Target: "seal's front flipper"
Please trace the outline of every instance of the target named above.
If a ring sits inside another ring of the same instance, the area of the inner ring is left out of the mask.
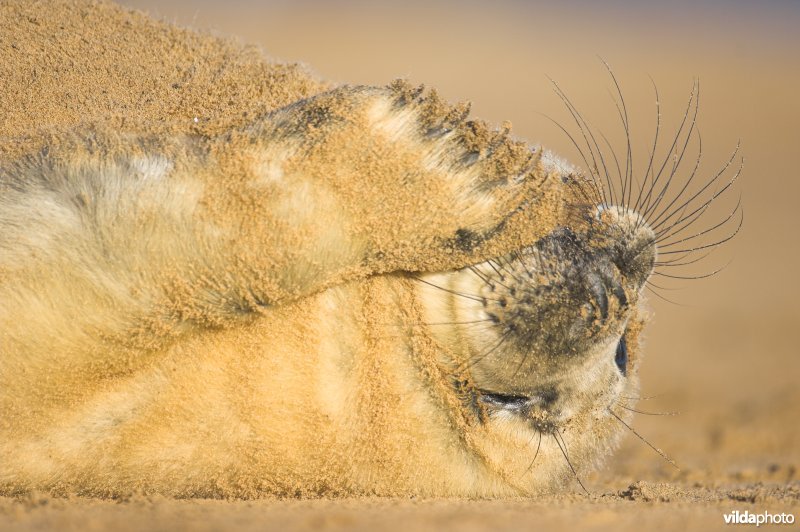
[[[15,161],[5,161],[0,170],[0,228],[0,296],[7,304],[2,323],[64,322],[82,338],[121,338],[138,346],[155,346],[196,326],[222,326],[346,281],[392,271],[441,271],[460,268],[528,246],[557,224],[563,201],[563,188],[556,172],[544,166],[540,152],[510,138],[507,129],[492,132],[482,122],[466,120],[467,106],[447,106],[434,92],[427,95],[400,82],[388,87],[342,87],[290,105],[216,137],[188,136],[164,138],[103,130],[73,131],[43,143],[43,152]],[[31,328],[21,327],[19,335],[27,337]]]
[[[542,164],[541,152],[509,137],[508,127],[492,132],[483,122],[467,120],[468,105],[448,106],[434,93],[424,95],[401,81],[386,88],[343,87],[288,106],[214,142],[212,152],[219,168],[209,186],[214,191],[209,204],[222,203],[224,211],[248,214],[236,223],[248,233],[246,249],[268,251],[273,279],[281,291],[263,297],[273,301],[298,296],[354,278],[396,270],[439,271],[463,267],[528,245],[552,229],[560,218],[564,192],[557,175]]]

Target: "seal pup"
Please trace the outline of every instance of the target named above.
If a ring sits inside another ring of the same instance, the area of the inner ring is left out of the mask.
[[[386,87],[340,87],[305,98],[213,135],[140,133],[97,125],[71,128],[37,138],[38,148],[0,163],[0,464],[0,492],[11,494],[32,490],[116,497],[137,491],[188,497],[407,495],[495,497],[549,492],[600,464],[625,432],[631,411],[614,408],[622,398],[636,397],[642,288],[658,262],[662,205],[684,225],[695,214],[680,201],[672,206],[652,179],[642,201],[614,201],[593,176],[585,177],[541,148],[530,147],[467,117],[466,106],[451,106],[402,82]]]
[[[497,150],[480,158],[464,148],[474,129],[458,107],[429,112],[443,103],[399,82],[388,88],[343,87],[292,105],[215,139],[156,139],[96,131],[75,134],[55,147],[3,165],[0,200],[3,348],[0,403],[3,412],[0,485],[5,493],[36,489],[108,496],[139,490],[179,496],[256,496],[269,494],[509,496],[554,490],[575,474],[591,470],[616,446],[631,412],[614,408],[622,398],[635,397],[641,291],[657,261],[657,235],[646,219],[626,205],[612,205],[598,194],[592,207],[571,200],[591,182],[538,148],[527,149],[526,167],[497,180]],[[536,218],[546,199],[580,211],[544,232],[528,218],[523,226],[513,224],[518,213]],[[499,238],[509,231],[530,242],[460,267],[424,270],[425,260],[465,261],[478,250],[520,241]],[[501,133],[496,146],[511,142]]]

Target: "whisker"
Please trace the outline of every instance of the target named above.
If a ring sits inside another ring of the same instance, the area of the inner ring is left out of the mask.
[[[673,246],[701,236],[715,230],[723,225],[733,218],[741,206],[741,195],[740,195],[736,205],[732,212],[724,219],[715,225],[711,227],[687,237],[682,238],[682,239],[664,244],[659,244],[659,248],[661,249]],[[675,232],[663,237],[656,242],[667,240],[673,236],[675,236]]]
[[[668,261],[660,262],[658,261],[654,263],[657,267],[672,267],[689,265],[698,262],[703,259],[707,257],[713,253],[720,248],[712,248],[711,250],[704,254],[699,257],[687,262],[678,262],[681,260],[690,256],[692,252],[690,252],[685,255],[681,257],[677,257]]]
[[[680,165],[685,154],[696,125],[696,121],[699,110],[699,83],[695,81],[695,86],[692,92],[695,96],[695,107],[690,126],[683,145],[677,158],[673,158],[673,165],[665,184],[654,202],[646,208],[642,216],[649,219],[652,212],[656,210],[665,196],[667,191],[671,185],[677,169]],[[674,153],[673,151],[679,139],[683,125],[683,123],[668,153]],[[655,178],[657,182],[669,158],[668,155],[659,171],[659,175]],[[699,165],[699,159],[697,164]]]
[[[656,447],[634,429],[627,423],[623,420],[610,408],[607,408],[608,412],[643,442],[652,449],[658,454],[666,461],[671,464],[674,468],[680,471],[680,469],[675,462],[671,459],[660,449]]]
[[[589,494],[588,490],[584,486],[579,477],[568,456],[566,448],[566,444],[565,441],[562,447],[562,441],[559,441],[559,436],[563,442],[563,437],[556,428],[555,431],[551,434],[556,442],[560,450],[573,474],[575,479],[586,494]]]
[[[671,394],[675,393],[674,389],[673,391],[663,392],[647,396],[629,397],[631,396],[620,396],[621,399],[641,401],[645,401],[663,397],[667,396]]]
[[[647,167],[645,171],[642,186],[638,191],[636,201],[633,208],[634,211],[639,212],[641,205],[642,193],[646,187],[648,175],[650,175],[652,180],[653,162],[654,162],[660,131],[661,121],[660,98],[656,83],[651,76],[650,79],[654,89],[656,101],[656,125],[653,143]],[[640,220],[636,225],[635,230],[638,230],[642,221]]]
[[[672,300],[667,298],[660,294],[650,286],[646,283],[645,288],[647,289],[654,295],[660,299],[668,303],[683,307],[689,307],[689,305],[683,304]]]
[[[578,176],[575,176],[574,180],[568,182],[568,186],[572,187],[576,187],[583,197],[587,205],[591,205],[594,206],[603,204],[603,200],[598,191],[598,185],[594,179],[588,179],[581,181]],[[586,185],[590,183],[588,193],[587,190]]]
[[[687,207],[684,207],[677,222],[655,233],[657,243],[660,238],[663,240],[664,234],[671,232],[670,235],[675,235],[689,227],[697,221],[707,210],[710,204],[705,206],[696,214],[688,216],[684,216]]]
[[[693,280],[707,278],[711,277],[717,274],[729,266],[732,261],[729,261],[726,265],[710,273],[696,276],[682,276],[667,274],[663,272],[654,271],[652,275],[660,275],[658,276],[674,279],[689,280]]]
[[[581,131],[592,159],[594,165],[595,173],[599,179],[600,170],[596,160],[599,158],[603,167],[605,179],[609,186],[609,193],[612,203],[616,203],[614,196],[614,190],[611,184],[610,177],[602,153],[589,125],[571,101],[566,94],[554,80],[550,79],[555,89],[556,94],[560,97]],[[595,156],[595,150],[597,150],[597,159]],[[592,143],[588,142],[591,138]]]
[[[501,281],[499,281],[495,279],[494,282],[496,282],[505,288],[510,291],[512,288],[501,282],[505,280],[505,277],[498,269],[494,264],[492,260],[491,259],[485,262],[497,273],[497,274],[500,280]]]
[[[655,225],[660,221],[661,217],[668,213],[670,208],[679,200],[694,179],[696,175],[702,159],[702,139],[699,128],[697,132],[698,142],[698,154],[692,171],[679,192],[674,197],[671,202],[667,205],[656,215],[649,220],[651,226]]]
[[[460,366],[456,368],[456,373],[462,373],[469,370],[473,366],[481,361],[491,354],[501,346],[511,333],[509,329],[508,331],[504,332],[499,341],[490,349],[486,352],[473,359],[471,358],[461,364],[466,364],[466,366]]]
[[[435,288],[468,299],[482,303],[485,301],[494,301],[498,302],[499,300],[491,298],[481,297],[471,295],[462,293],[449,289],[442,287],[430,282],[420,278],[412,275],[411,278]]]
[[[534,464],[536,459],[537,458],[541,447],[542,437],[542,432],[537,430],[537,434],[538,432],[539,438],[536,451],[534,456],[531,462],[524,472],[523,471],[523,475],[524,475],[530,471]]]
[[[677,411],[665,412],[649,412],[636,409],[622,404],[618,402],[617,405],[622,408],[639,414],[655,416],[676,416],[681,414]]]
[[[491,260],[486,261],[486,262],[498,275],[501,279],[501,280],[505,278],[504,277],[502,273],[496,268]]]
[[[475,266],[471,266],[467,268],[483,282],[492,289],[494,288],[493,285],[495,281],[502,286],[508,289],[508,287],[500,282],[491,279],[478,270]]]
[[[661,286],[655,283],[650,279],[649,279],[645,282],[653,289],[672,291],[683,290],[687,287],[667,287]]]
[[[617,79],[609,64],[601,57],[599,57],[600,61],[604,64],[615,86],[620,100],[620,105],[618,105],[615,99],[615,106],[617,106],[618,112],[621,104],[622,110],[620,116],[626,136],[626,163],[625,180],[621,179],[623,208],[627,209],[626,206],[630,204],[630,191],[632,186],[633,170],[633,155],[631,143],[630,124],[628,117],[627,109],[621,89]],[[628,197],[625,194],[627,187]]]
[[[534,277],[530,270],[528,270],[521,252],[515,250],[513,253],[514,254],[517,261],[523,268],[526,272],[529,277],[530,278]]]
[[[680,250],[666,251],[659,251],[659,255],[666,255],[690,252],[711,248],[718,246],[730,240],[737,235],[741,229],[743,222],[744,215],[742,209],[740,209],[741,216],[740,217],[740,221],[735,231],[725,238],[710,244],[699,246],[692,248]]]
[[[400,327],[415,327],[432,326],[455,325],[471,325],[490,322],[494,320],[488,319],[483,319],[467,321],[436,322],[399,323],[389,323],[379,324],[377,325],[389,327],[395,326]]]
[[[560,129],[569,139],[579,154],[591,176],[600,181],[600,176],[593,171],[586,155],[572,135],[557,121],[545,114],[538,113],[549,120]],[[602,204],[608,208],[609,200],[606,194],[605,188],[595,185],[602,195],[603,199]]]
[[[524,282],[516,276],[512,270],[512,266],[508,260],[502,257],[495,259],[495,260],[502,270],[505,272],[513,279],[518,283]]]
[[[621,169],[618,173],[618,180],[620,184],[622,201],[619,203],[625,204],[626,188],[627,179],[630,172],[630,152],[626,150],[625,169],[623,178]],[[617,110],[618,115],[623,126],[623,130],[627,138],[629,139],[628,126],[621,107],[609,89],[608,93]]]
[[[399,328],[400,324],[378,324],[379,327],[384,327],[389,331],[396,329],[392,332],[388,332],[385,334],[376,334],[374,338],[403,338],[409,336],[420,336],[424,337],[430,334],[418,328],[420,327],[430,325],[438,325],[436,324],[429,324],[421,323],[419,324],[407,324],[405,330]],[[479,323],[471,324],[466,324],[460,323],[459,325],[474,327],[480,325]],[[486,324],[486,331],[490,330]]]
[[[675,149],[688,119],[692,103],[694,101],[696,86],[696,81],[691,91],[689,99],[683,118],[670,147],[667,153],[672,154]],[[657,184],[669,159],[669,155],[668,155],[651,181],[651,185],[643,200],[642,210],[645,212],[649,211],[652,205],[651,200],[652,194],[655,190]]]
[[[737,142],[737,146],[732,156],[718,173],[703,187],[683,204],[675,210],[672,214],[661,221],[656,225],[652,227],[653,231],[658,231],[660,227],[676,213],[691,203],[720,177],[730,165],[732,161],[739,149],[740,146]],[[728,181],[724,187],[716,192],[705,202],[686,217],[691,216],[699,210],[703,209],[709,205],[718,197],[732,186],[736,181],[741,173],[743,166],[743,160],[733,177]]]
[[[610,142],[602,132],[598,132],[610,150],[617,170],[617,175],[621,183],[625,181],[622,175],[622,172],[617,155]],[[625,192],[625,187],[623,186],[622,196],[624,196]],[[627,168],[626,173],[627,175]]]

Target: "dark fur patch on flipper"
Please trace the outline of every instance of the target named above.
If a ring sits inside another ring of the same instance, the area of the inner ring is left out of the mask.
[[[463,251],[470,252],[485,239],[482,236],[473,231],[464,228],[460,228],[456,232],[454,243],[456,247]]]
[[[511,137],[511,124],[506,121],[501,128],[493,130],[482,120],[475,119],[467,120],[471,105],[468,101],[450,105],[433,89],[426,93],[423,86],[414,87],[404,80],[396,80],[387,87],[394,93],[396,104],[400,106],[412,105],[418,107],[420,133],[426,136],[436,136],[452,132],[456,133],[455,145],[459,146],[462,152],[456,164],[463,166],[482,165],[482,178],[487,184],[495,186],[502,183],[507,183],[509,179],[524,175],[531,169],[535,153],[526,143]]]

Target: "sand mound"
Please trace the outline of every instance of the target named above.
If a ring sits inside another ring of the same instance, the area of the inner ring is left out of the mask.
[[[4,86],[0,94],[0,135],[6,150],[21,149],[8,146],[9,137],[31,136],[35,132],[66,128],[86,123],[101,123],[141,132],[182,131],[209,135],[328,88],[300,65],[271,62],[259,49],[230,40],[182,29],[148,18],[144,14],[103,1],[69,0],[39,2],[13,0],[0,4],[0,76]]]

